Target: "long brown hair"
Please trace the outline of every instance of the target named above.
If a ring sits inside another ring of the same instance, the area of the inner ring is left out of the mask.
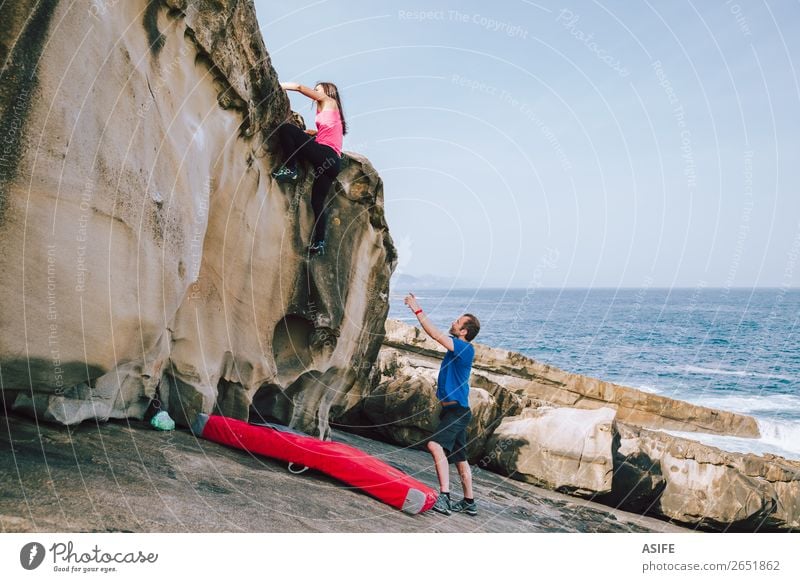
[[[320,81],[315,84],[321,86],[323,91],[328,97],[332,98],[336,101],[338,108],[343,131],[343,135],[347,135],[347,125],[345,119],[342,105],[337,86],[333,83],[325,81]]]

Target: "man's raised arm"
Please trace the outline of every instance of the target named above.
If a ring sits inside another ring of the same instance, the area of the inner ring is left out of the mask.
[[[433,339],[439,343],[449,351],[454,351],[454,344],[453,340],[448,334],[444,333],[440,330],[432,323],[419,305],[416,298],[413,293],[409,293],[404,299],[404,303],[413,311],[424,331]]]

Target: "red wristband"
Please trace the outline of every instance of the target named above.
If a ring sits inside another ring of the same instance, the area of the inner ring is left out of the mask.
[[[424,311],[421,309],[414,311],[414,314],[417,315],[418,315]]]

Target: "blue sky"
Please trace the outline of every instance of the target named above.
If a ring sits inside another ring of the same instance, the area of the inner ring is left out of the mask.
[[[800,39],[800,5],[796,2],[499,2],[328,1],[307,2],[255,2],[265,42],[281,80],[309,84],[328,79],[340,86],[349,127],[343,148],[369,156],[384,181],[387,218],[400,255],[399,272],[418,276],[432,274],[483,287],[796,287],[800,282],[800,176],[797,130],[800,126]],[[309,100],[291,92],[292,106],[314,124]]]

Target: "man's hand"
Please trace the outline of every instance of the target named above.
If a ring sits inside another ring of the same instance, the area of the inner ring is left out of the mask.
[[[410,292],[405,298],[404,303],[413,311],[417,311],[421,309],[414,294]]]
[[[452,338],[448,335],[443,333],[433,325],[433,323],[422,313],[416,315],[424,331],[433,339],[450,351],[454,351],[454,346]],[[421,311],[421,308],[414,294],[410,292],[405,298],[404,303],[414,312]]]

